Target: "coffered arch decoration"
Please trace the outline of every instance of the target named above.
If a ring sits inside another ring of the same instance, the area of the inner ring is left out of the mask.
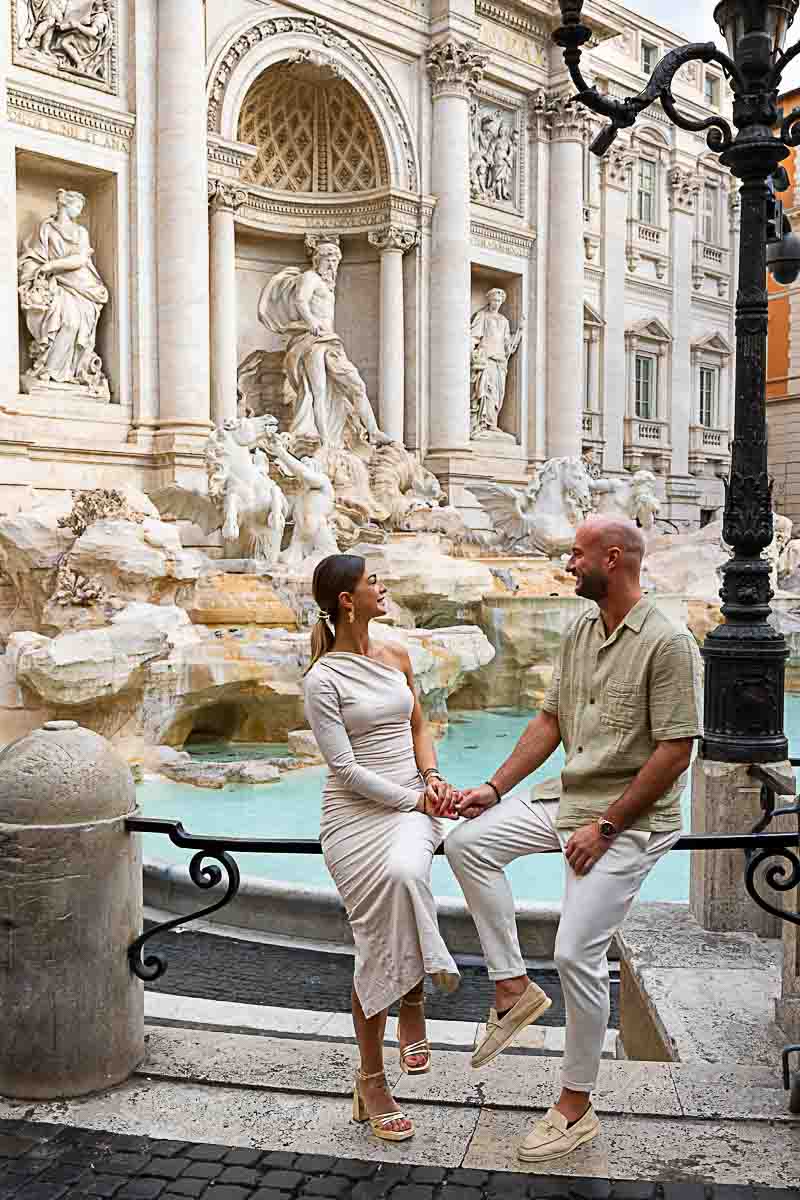
[[[208,81],[207,106],[207,130],[231,141],[239,141],[256,123],[252,88],[263,103],[268,98],[259,89],[269,92],[268,71],[278,65],[296,72],[299,82],[312,67],[327,78],[338,114],[329,114],[337,133],[342,133],[347,122],[357,120],[359,128],[367,132],[374,187],[386,186],[416,193],[419,188],[419,167],[409,118],[386,72],[359,40],[317,17],[281,16],[240,25],[237,31],[227,37],[214,57]],[[362,161],[350,173],[362,180],[361,189],[369,171]],[[264,179],[262,186],[287,190],[306,190]],[[297,104],[291,118],[297,128],[301,111],[308,115],[308,105]],[[307,155],[305,167],[288,172],[296,180],[308,177]],[[322,164],[311,164],[312,178],[319,184]],[[334,181],[329,177],[323,190],[345,190],[330,186]],[[341,180],[348,176],[339,162]],[[276,106],[277,95],[268,101]],[[268,165],[262,158],[261,171]]]
[[[278,64],[267,69],[250,88],[240,110],[237,140],[257,147],[257,157],[242,174],[242,181],[281,191],[308,193],[350,193],[368,191],[389,185],[389,173],[385,148],[375,121],[365,102],[350,84],[331,69],[308,62]]]

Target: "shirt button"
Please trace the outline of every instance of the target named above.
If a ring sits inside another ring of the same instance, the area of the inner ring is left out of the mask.
[[[582,746],[578,746],[577,749],[578,754],[583,753],[583,748]]]
[[[590,699],[590,704],[593,705],[595,704],[595,699],[596,698],[592,697]]]

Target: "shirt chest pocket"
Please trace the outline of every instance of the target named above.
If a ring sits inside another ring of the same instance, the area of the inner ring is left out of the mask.
[[[628,733],[646,723],[646,710],[647,702],[646,689],[635,683],[608,681],[603,688],[601,704],[600,723],[605,729],[618,733]]]

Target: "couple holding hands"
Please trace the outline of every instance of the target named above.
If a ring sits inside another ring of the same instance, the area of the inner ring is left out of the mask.
[[[374,1135],[389,1142],[407,1140],[415,1127],[394,1101],[384,1075],[383,1044],[388,1007],[399,1001],[398,1035],[401,1067],[408,1074],[425,1074],[432,1066],[424,1014],[424,975],[447,992],[458,988],[459,972],[439,932],[430,880],[432,855],[447,833],[445,851],[477,929],[496,1000],[471,1059],[473,1068],[483,1068],[550,1007],[550,998],[527,975],[516,929],[514,899],[503,868],[522,855],[559,851],[565,858],[566,882],[554,955],[565,997],[566,1029],[560,1096],[517,1148],[520,1160],[536,1162],[560,1158],[597,1136],[600,1126],[591,1104],[609,1013],[608,948],[648,873],[681,834],[680,798],[695,739],[700,736],[700,653],[688,628],[673,623],[642,594],[639,577],[645,542],[635,523],[597,516],[579,526],[567,569],[576,579],[576,595],[596,603],[567,629],[541,711],[529,724],[506,761],[480,786],[457,792],[439,775],[433,741],[415,692],[411,663],[404,649],[369,638],[369,621],[386,613],[386,589],[357,555],[332,555],[318,564],[312,584],[321,616],[312,633],[312,662],[305,679],[306,714],[327,765],[320,834],[324,858],[347,912],[356,948],[352,1008],[361,1061],[354,1089],[353,1118],[370,1123]],[[565,760],[560,776],[527,789],[517,787],[563,743]]]

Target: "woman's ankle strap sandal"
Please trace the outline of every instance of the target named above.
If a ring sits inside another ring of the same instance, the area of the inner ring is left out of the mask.
[[[359,1069],[356,1076],[353,1098],[353,1120],[360,1123],[369,1122],[373,1135],[382,1141],[399,1142],[410,1139],[415,1133],[414,1123],[401,1110],[370,1116],[360,1089],[360,1083],[370,1080],[385,1077],[384,1071],[366,1074]],[[391,1129],[391,1125],[400,1121],[408,1123],[409,1128],[401,1130]]]

